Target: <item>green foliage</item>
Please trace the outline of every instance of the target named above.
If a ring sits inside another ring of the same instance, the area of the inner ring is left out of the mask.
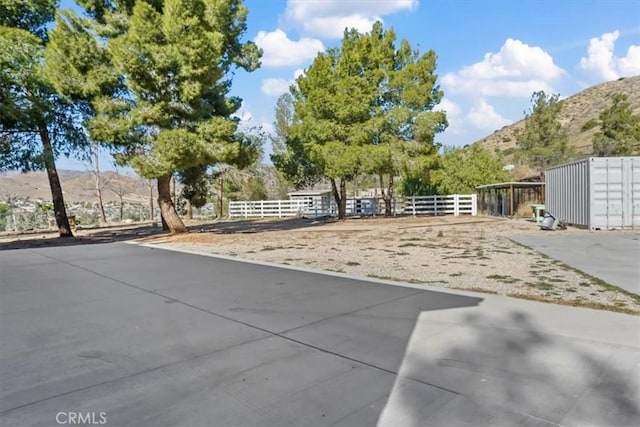
[[[631,104],[628,100],[628,95],[621,93],[617,93],[612,96],[611,102],[611,106],[600,113],[599,120],[592,121],[592,127],[599,126],[600,130],[596,132],[593,138],[593,148],[594,154],[602,156],[627,156],[640,154],[640,115],[634,114]]]
[[[207,166],[199,166],[178,171],[177,178],[183,185],[181,196],[189,201],[193,207],[199,208],[205,205],[209,198],[210,189],[211,185],[210,178],[207,174]]]
[[[46,24],[53,20],[54,15],[58,1],[56,0],[0,0],[0,26],[9,27],[25,30],[43,40],[47,38]]]
[[[231,117],[242,104],[239,98],[227,96],[231,86],[229,78],[235,66],[251,71],[259,66],[260,50],[252,43],[239,41],[246,30],[247,11],[241,0],[221,1],[213,0],[117,1],[85,0],[80,2],[93,19],[82,19],[70,12],[58,15],[49,54],[53,58],[68,58],[51,65],[50,72],[56,83],[56,87],[68,97],[85,100],[92,110],[87,125],[93,140],[120,148],[119,161],[130,165],[143,177],[154,178],[170,175],[177,171],[202,168],[217,163],[247,165],[257,154],[242,135],[237,135],[237,119]]]
[[[37,203],[36,201],[36,206],[35,211],[38,213],[44,213],[53,212],[54,208],[52,202],[44,201],[38,201]]]
[[[532,94],[532,107],[529,113],[525,113],[525,127],[516,136],[519,157],[524,160],[531,166],[540,170],[544,170],[548,167],[565,162],[571,155],[570,148],[567,144],[567,135],[559,120],[559,114],[563,105],[559,98],[559,94],[547,96],[543,90]]]
[[[421,196],[432,195],[437,194],[437,191],[429,181],[429,180],[424,177],[408,175],[404,175],[402,179],[401,184],[400,191],[402,195],[407,196]]]
[[[272,144],[272,149],[273,153],[278,154],[285,152],[287,148],[286,146],[286,142],[288,138],[288,128],[293,124],[294,114],[294,100],[290,93],[285,93],[278,98],[274,111],[274,121],[273,126],[274,130],[270,137]]]
[[[76,219],[77,224],[86,226],[89,225],[95,225],[99,223],[99,218],[97,212],[91,211],[87,211],[89,212],[84,212],[79,215]]]
[[[509,181],[509,173],[503,170],[500,158],[476,144],[464,149],[458,148],[449,148],[445,149],[441,159],[441,168],[434,172],[432,181],[436,188],[438,194],[465,194],[474,193],[476,186],[487,184]]]
[[[264,182],[259,176],[252,176],[246,181],[244,191],[248,200],[263,200],[268,199],[268,192]]]
[[[44,48],[41,39],[25,30],[9,27],[0,27],[0,105],[0,170],[11,169],[26,171],[44,169],[46,160],[43,153],[42,136],[48,137],[51,141],[54,157],[63,154],[67,156],[74,154],[81,157],[86,154],[88,142],[76,119],[79,112],[76,106],[66,101],[56,94],[43,70]]]
[[[345,31],[341,47],[319,54],[306,72],[291,89],[291,98],[281,98],[275,112],[280,112],[279,141],[284,141],[287,150],[279,150],[271,157],[277,168],[298,185],[304,185],[323,177],[343,182],[353,180],[358,174],[371,174],[388,177],[389,191],[393,188],[393,177],[401,173],[426,174],[436,161],[437,147],[434,143],[434,135],[447,127],[445,113],[431,111],[439,102],[443,94],[436,85],[435,65],[437,56],[431,51],[421,55],[404,40],[396,48],[396,33],[385,29],[378,21],[369,33],[362,34],[353,29]],[[290,103],[295,114],[290,115]]]
[[[582,126],[581,131],[587,131],[592,129],[598,126],[599,124],[598,120],[596,119],[590,119]]]
[[[224,192],[225,197],[229,200],[265,200],[269,198],[267,188],[263,177],[258,171],[257,165],[254,165],[246,171],[241,171],[236,168],[230,168],[225,171]]]
[[[6,230],[7,218],[10,214],[10,207],[8,204],[0,202],[0,232],[4,231]]]

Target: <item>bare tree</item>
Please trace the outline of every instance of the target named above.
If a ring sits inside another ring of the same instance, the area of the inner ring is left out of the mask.
[[[124,217],[124,207],[123,198],[125,193],[125,189],[123,188],[122,181],[122,176],[120,173],[118,166],[114,164],[114,170],[116,177],[114,181],[114,185],[110,186],[110,190],[118,197],[119,203],[119,221],[123,223]]]
[[[102,191],[103,191],[103,186],[101,178],[99,162],[99,158],[100,150],[98,144],[93,144],[91,148],[93,161],[92,162],[92,170],[94,178],[94,186],[98,202],[99,214],[99,219],[102,224],[106,224],[107,220],[104,207]]]

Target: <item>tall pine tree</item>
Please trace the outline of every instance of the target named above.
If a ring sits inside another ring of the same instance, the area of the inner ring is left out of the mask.
[[[78,106],[59,96],[44,71],[44,52],[48,37],[46,26],[53,18],[57,2],[53,0],[1,0],[0,5],[0,89],[0,169],[14,169],[25,171],[46,169],[52,196],[53,210],[60,237],[71,237],[72,233],[66,211],[63,193],[55,163],[56,157],[61,154],[83,153],[88,145],[87,139],[77,120],[81,113]]]
[[[119,160],[131,166],[143,177],[157,179],[159,204],[164,225],[172,232],[185,232],[186,228],[177,214],[170,195],[170,181],[175,172],[200,170],[217,163],[247,163],[247,157],[256,156],[255,148],[236,133],[238,120],[232,117],[242,103],[239,98],[229,96],[233,68],[240,67],[251,72],[259,66],[260,51],[253,43],[240,41],[246,29],[247,10],[240,0],[159,0],[137,1],[81,0],[91,20],[85,20],[70,13],[58,17],[57,23],[61,30],[52,32],[51,38],[56,47],[51,56],[65,56],[69,59],[56,68],[52,63],[51,74],[55,75],[58,89],[69,96],[86,99],[93,112],[86,124],[93,139],[120,148]]]

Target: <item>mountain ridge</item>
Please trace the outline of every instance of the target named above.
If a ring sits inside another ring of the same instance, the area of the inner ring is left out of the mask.
[[[631,104],[635,114],[640,114],[640,75],[628,77],[595,85],[575,94],[562,99],[562,106],[559,119],[568,134],[568,143],[575,151],[579,158],[586,157],[592,153],[592,137],[599,130],[598,126],[587,131],[582,131],[583,125],[590,120],[597,119],[600,113],[611,106],[611,96],[616,93],[624,93],[628,95],[628,100]],[[473,143],[481,146],[492,152],[498,152],[505,155],[505,160],[513,160],[512,155],[516,145],[516,132],[524,127],[526,118],[514,122]]]

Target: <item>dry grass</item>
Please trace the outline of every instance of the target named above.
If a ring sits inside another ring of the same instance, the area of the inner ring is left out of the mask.
[[[224,223],[205,232],[174,236],[150,237],[149,241],[189,250],[226,255],[236,255],[243,258],[346,273],[358,276],[490,293],[568,305],[595,308],[633,314],[640,314],[640,297],[620,289],[511,241],[509,237],[517,234],[540,233],[539,226],[528,221],[475,217],[444,217],[351,219],[343,222],[313,223],[303,220],[275,222],[248,222],[243,225],[236,223],[230,231]],[[562,233],[582,233],[582,230],[570,229]]]

